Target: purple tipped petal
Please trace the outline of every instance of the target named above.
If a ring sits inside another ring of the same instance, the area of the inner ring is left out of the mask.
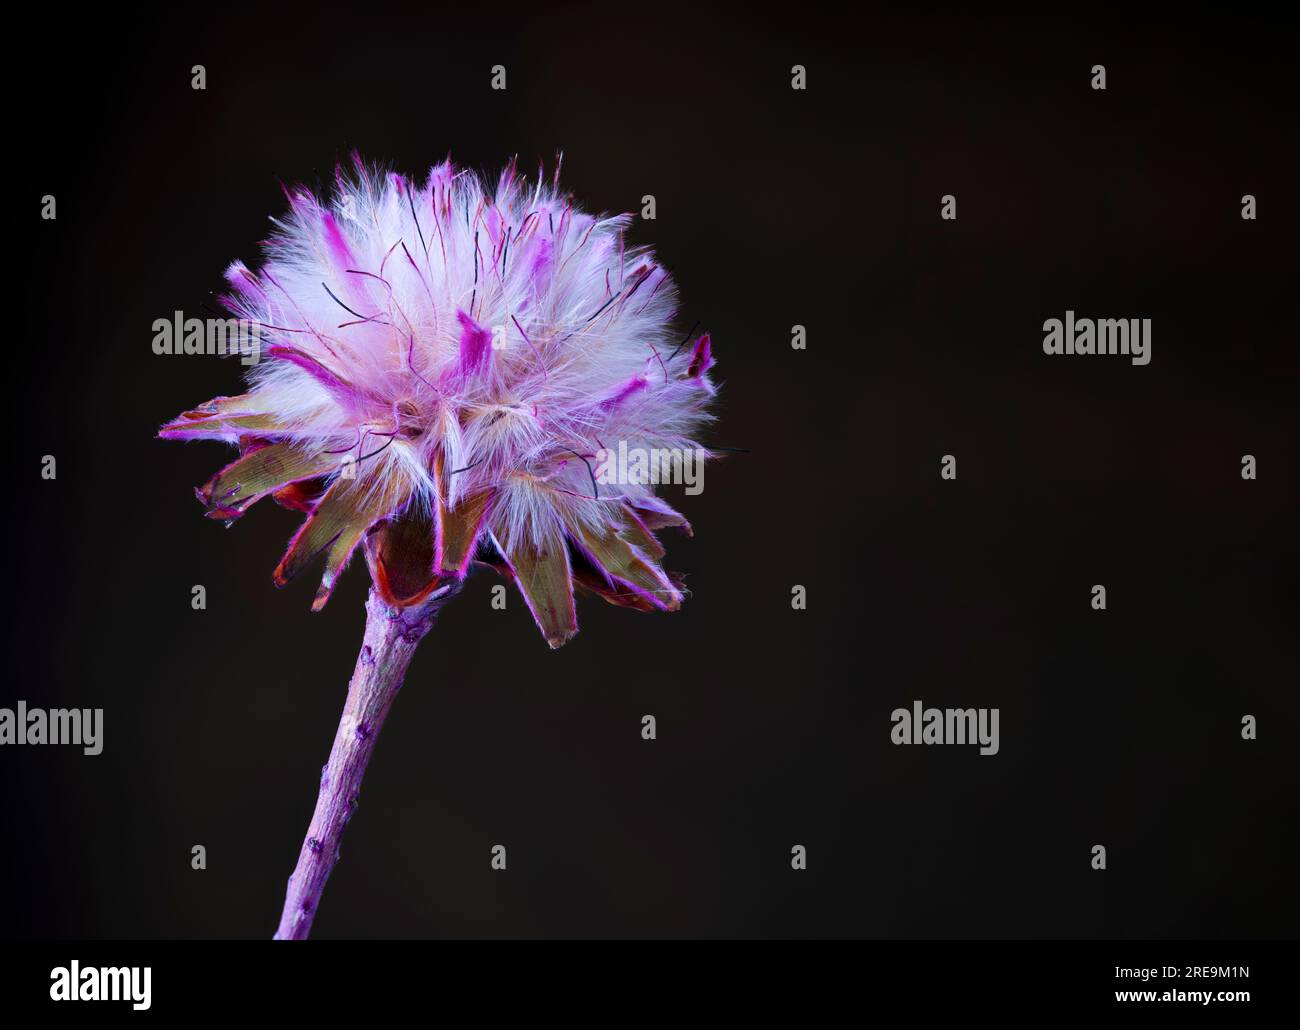
[[[357,263],[345,238],[342,231],[332,213],[326,210],[322,210],[321,219],[323,235],[332,262],[340,271],[356,267]]]
[[[351,392],[347,384],[340,378],[315,359],[290,346],[284,345],[273,345],[267,350],[270,356],[289,361],[305,370],[340,399],[347,397]]]
[[[225,277],[232,287],[243,297],[251,301],[260,301],[265,297],[265,293],[258,282],[255,275],[246,267],[242,261],[235,261],[226,270]]]
[[[613,410],[625,402],[631,397],[648,387],[648,381],[643,374],[638,374],[627,381],[610,397],[602,401],[600,405],[601,409],[607,412]]]
[[[553,249],[551,241],[544,237],[539,237],[529,265],[529,280],[535,294],[541,294],[549,284],[553,265]]]
[[[692,378],[699,378],[706,374],[715,362],[711,352],[711,344],[710,335],[706,333],[697,340],[691,362],[687,372],[688,376]]]

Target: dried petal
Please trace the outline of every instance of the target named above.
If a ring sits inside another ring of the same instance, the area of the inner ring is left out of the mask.
[[[328,601],[338,576],[366,531],[395,507],[393,497],[405,487],[376,489],[358,481],[336,480],[318,502],[314,512],[298,530],[273,575],[276,585],[282,587],[295,577],[317,556],[328,549],[324,574],[312,606],[318,612]]]
[[[595,568],[608,576],[610,588],[621,586],[636,592],[661,610],[673,611],[680,607],[682,596],[661,569],[611,527],[607,527],[604,532],[583,529],[578,532],[575,542]]]
[[[484,522],[490,508],[494,493],[491,489],[478,492],[466,498],[454,509],[446,509],[440,501],[442,533],[442,550],[440,569],[442,574],[463,579],[484,526]]]
[[[276,443],[256,446],[216,474],[203,487],[196,489],[196,495],[208,507],[208,517],[230,520],[240,516],[256,501],[286,484],[318,476],[337,468],[336,458],[327,454],[310,454],[294,444]]]
[[[656,562],[666,555],[666,551],[636,512],[629,507],[625,507],[621,514],[622,524],[620,528],[620,535]]]
[[[645,494],[628,501],[628,505],[647,528],[652,531],[670,527],[678,527],[684,529],[688,536],[694,534],[690,524],[685,518],[657,496]]]
[[[512,551],[498,544],[534,618],[551,648],[556,649],[572,638],[578,628],[574,604],[572,575],[567,548],[558,540],[544,542],[539,548],[528,541]]]
[[[394,607],[403,607],[417,604],[429,596],[438,584],[439,531],[437,522],[427,510],[409,509],[404,514],[380,522],[366,539],[366,553],[376,587],[387,604]]]
[[[274,416],[259,409],[265,404],[251,393],[233,397],[217,397],[196,409],[184,412],[161,428],[158,435],[165,439],[217,439],[235,442],[240,435],[252,433],[264,436],[272,436],[286,431],[286,427]]]
[[[283,507],[309,514],[313,512],[320,499],[330,484],[326,478],[317,478],[289,484],[273,492],[272,498]]]

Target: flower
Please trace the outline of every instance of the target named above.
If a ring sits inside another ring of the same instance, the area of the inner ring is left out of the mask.
[[[596,217],[583,212],[541,177],[530,187],[511,161],[492,190],[478,177],[447,162],[433,168],[423,186],[357,161],[352,177],[338,176],[330,203],[303,189],[286,190],[290,211],[280,220],[259,273],[237,261],[228,268],[226,307],[257,330],[267,359],[250,368],[248,393],[214,399],[162,426],[164,439],[216,439],[239,445],[240,456],[196,491],[211,517],[230,522],[267,495],[307,516],[273,575],[281,587],[323,554],[325,569],[312,609],[321,609],[354,551],[361,545],[380,596],[392,607],[414,606],[464,579],[472,559],[492,565],[516,582],[549,645],[559,647],[576,633],[575,588],[639,610],[676,610],[683,599],[681,580],[663,571],[656,529],[690,525],[643,482],[598,483],[592,464],[598,454],[617,445],[707,455],[695,440],[713,396],[711,338],[674,335],[675,289],[648,249],[623,243],[633,216]]]

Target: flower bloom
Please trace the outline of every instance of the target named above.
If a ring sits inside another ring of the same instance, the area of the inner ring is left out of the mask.
[[[508,165],[494,189],[448,162],[433,168],[424,185],[358,163],[352,179],[340,177],[331,203],[300,189],[288,191],[289,211],[277,224],[260,272],[235,261],[227,271],[226,307],[258,328],[268,358],[251,369],[249,393],[217,398],[166,423],[159,435],[169,439],[219,439],[239,446],[241,456],[196,491],[209,516],[230,522],[266,495],[308,515],[273,574],[281,587],[321,555],[325,571],[312,608],[321,609],[353,552],[361,545],[379,593],[393,607],[411,606],[464,579],[471,559],[491,564],[516,582],[548,643],[557,648],[576,632],[575,587],[636,610],[675,610],[682,601],[681,580],[664,572],[656,529],[689,524],[643,483],[598,483],[592,469],[598,453],[616,447],[702,452],[694,436],[710,416],[712,354],[708,334],[683,340],[672,331],[676,290],[649,250],[623,244],[632,216],[596,217],[583,213],[551,183],[529,184]]]

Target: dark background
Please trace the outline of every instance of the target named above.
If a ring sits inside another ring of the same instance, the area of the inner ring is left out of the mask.
[[[549,653],[513,588],[507,612],[488,608],[494,574],[479,572],[421,648],[382,738],[314,936],[1294,937],[1297,906],[1295,123],[1293,60],[1279,27],[1237,12],[1212,20],[919,18],[662,9],[628,4],[528,12],[366,6],[72,17],[12,35],[10,155],[20,280],[9,293],[6,678],[0,705],[104,707],[105,752],[91,759],[72,747],[0,749],[0,933],[14,937],[268,937],[274,929],[361,638],[367,573],[354,563],[324,614],[310,615],[311,576],[276,592],[269,576],[299,518],[266,502],[229,531],[203,518],[191,490],[228,459],[223,446],[154,441],[160,423],[209,396],[241,392],[236,363],[152,355],[152,320],[200,310],[232,258],[255,263],[285,182],[323,179],[352,149],[416,175],[444,157],[493,173],[514,153],[528,172],[563,148],[563,183],[589,211],[635,210],[653,192],[659,218],[634,230],[675,274],[690,322],[712,330],[722,388],[712,444],[750,449],[709,467],[700,497],[669,490],[697,531],[665,540],[694,594],[677,616],[644,616],[585,600],[575,641]],[[1041,322],[1069,309],[1088,317],[1151,317],[1153,362],[1043,356]],[[925,704],[1001,708],[1001,753],[891,745],[891,709]],[[1239,479],[1241,454],[1258,456],[1259,481]],[[1090,610],[1091,584],[1108,586],[1109,611]],[[494,843],[509,847],[508,872],[488,869]],[[959,480],[939,480],[942,454],[957,455]],[[943,193],[957,195],[958,221],[938,219]],[[1258,196],[1258,221],[1240,219],[1241,194]],[[639,739],[642,714],[657,715],[659,740]],[[792,844],[808,846],[809,870],[790,870]],[[809,90],[790,90],[793,63],[808,66]],[[508,91],[488,89],[493,64],[508,67]],[[1259,718],[1259,740],[1240,740],[1242,714]],[[791,611],[791,585],[808,586],[808,611]],[[58,221],[39,220],[43,194],[57,195]],[[1109,869],[1089,869],[1094,843],[1108,846]],[[1092,64],[1107,65],[1108,90],[1089,88]],[[190,89],[192,64],[207,66],[207,92]],[[788,345],[794,323],[808,327],[807,352]],[[191,585],[207,586],[208,610],[191,610]],[[190,869],[191,845],[207,847],[207,871]],[[38,475],[45,453],[58,456],[57,481]]]

